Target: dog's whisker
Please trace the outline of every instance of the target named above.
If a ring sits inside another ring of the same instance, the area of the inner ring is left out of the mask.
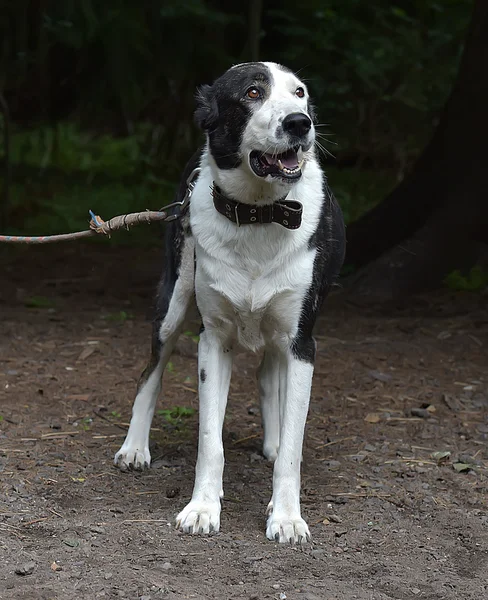
[[[332,144],[337,146],[338,144],[338,143],[331,140],[326,136],[322,134],[317,134],[319,133],[315,134],[324,141],[324,143]]]
[[[316,139],[315,144],[319,149],[324,156],[325,157],[330,156],[328,157],[335,158],[334,154],[332,153],[328,150],[317,140]]]

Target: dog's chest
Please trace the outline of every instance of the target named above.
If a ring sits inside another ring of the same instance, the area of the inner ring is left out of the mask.
[[[196,276],[197,296],[202,313],[216,323],[227,324],[235,333],[240,344],[254,352],[276,336],[293,335],[297,325],[304,296],[311,282],[314,253],[305,248],[292,252],[270,236],[259,239],[252,235],[247,239],[230,244],[214,242],[210,249],[197,244],[197,271]]]

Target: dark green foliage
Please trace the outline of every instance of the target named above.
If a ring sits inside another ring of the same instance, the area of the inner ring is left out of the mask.
[[[480,266],[473,266],[468,273],[464,275],[458,270],[452,272],[445,278],[445,283],[450,289],[458,291],[463,291],[480,292],[488,288],[488,272]]]
[[[84,227],[88,207],[107,218],[128,211],[159,207],[169,200],[183,164],[202,138],[193,123],[195,87],[211,80],[232,64],[249,59],[248,48],[257,46],[250,37],[248,3],[233,4],[222,0],[150,0],[141,3],[128,0],[71,0],[24,3],[4,0],[0,20],[0,88],[10,107],[13,135],[9,160],[13,167],[8,216],[11,230],[46,233]],[[305,0],[298,5],[290,0],[264,0],[259,43],[261,59],[283,62],[309,81],[321,121],[319,142],[337,157],[338,167],[356,166],[355,172],[327,169],[349,222],[377,202],[400,180],[429,137],[454,80],[473,1],[469,0],[398,0],[392,4],[386,0]],[[0,115],[0,160],[3,149],[3,121]]]

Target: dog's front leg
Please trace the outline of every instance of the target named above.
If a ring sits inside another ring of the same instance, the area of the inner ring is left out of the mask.
[[[274,465],[273,480],[273,494],[268,510],[269,514],[266,533],[268,538],[279,542],[299,543],[310,540],[310,533],[306,522],[301,518],[300,507],[300,467],[304,432],[309,404],[313,372],[313,364],[296,358],[291,352],[282,358],[280,365],[280,406],[281,420],[280,443],[277,458]]]
[[[219,531],[220,519],[224,457],[222,438],[222,431],[232,366],[232,353],[230,348],[223,345],[221,340],[211,331],[205,330],[201,335],[199,347],[199,436],[198,453],[195,476],[195,482],[191,501],[177,517],[177,527],[188,533],[207,533]]]

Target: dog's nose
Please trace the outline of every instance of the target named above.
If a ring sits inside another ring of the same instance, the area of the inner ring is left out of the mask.
[[[302,137],[310,131],[312,123],[310,118],[306,114],[302,113],[291,113],[284,118],[282,125],[284,131],[296,137]]]

